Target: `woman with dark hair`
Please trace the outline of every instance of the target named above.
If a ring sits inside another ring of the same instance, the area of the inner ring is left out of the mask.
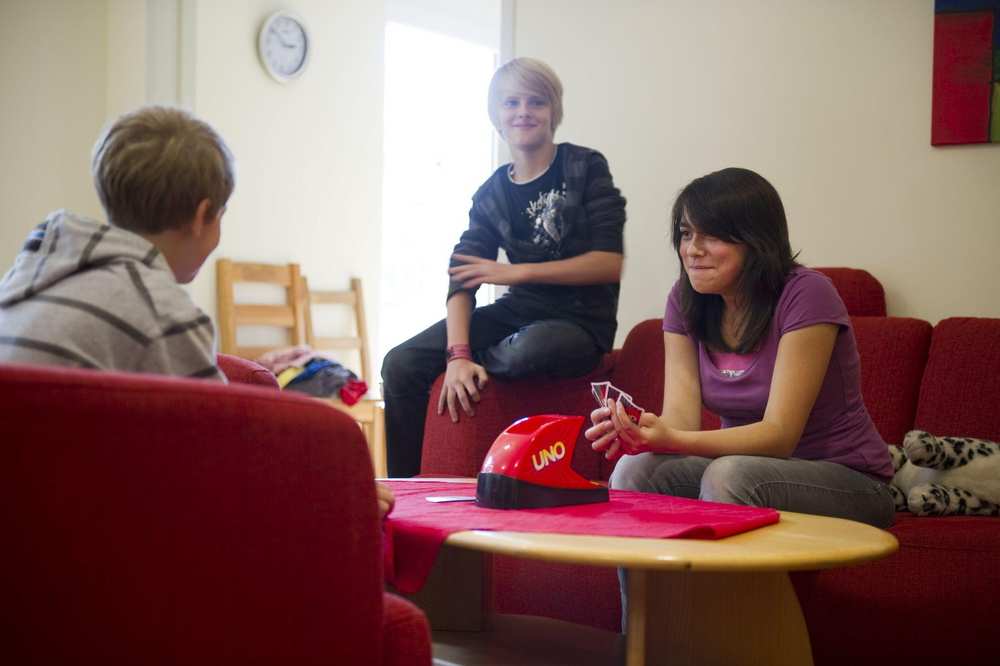
[[[666,364],[662,414],[644,413],[636,425],[615,402],[594,411],[586,436],[609,460],[621,456],[611,477],[611,487],[846,518],[886,528],[894,521],[894,506],[887,485],[893,471],[887,447],[876,430],[861,398],[858,351],[846,308],[828,277],[797,264],[791,250],[782,201],[771,183],[747,169],[730,168],[698,178],[682,190],[672,210],[672,241],[680,259],[681,275],[669,294],[663,323]],[[722,430],[700,431],[702,405],[722,417]]]

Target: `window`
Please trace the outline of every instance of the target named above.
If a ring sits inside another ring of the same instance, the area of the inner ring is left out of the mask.
[[[413,21],[415,7],[424,4],[441,11],[442,2],[400,2],[408,15],[392,20],[401,13],[388,4],[385,38],[385,92],[382,257],[382,276],[376,366],[388,350],[445,316],[448,259],[454,245],[467,225],[471,196],[496,166],[494,133],[486,112],[487,87],[498,60],[499,24],[499,2],[454,2],[468,15],[474,7],[480,14],[466,17],[476,30],[465,30],[464,38],[455,36],[455,14],[449,12],[447,30],[428,29],[435,17],[431,10],[419,21]],[[496,28],[492,44],[478,36],[485,33],[483,22]],[[491,295],[486,287],[477,294],[480,304]]]

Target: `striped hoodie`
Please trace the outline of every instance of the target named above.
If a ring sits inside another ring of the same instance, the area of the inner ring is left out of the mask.
[[[214,326],[176,281],[164,257],[151,243],[135,233],[58,210],[30,233],[20,254],[0,284],[0,362],[71,366],[92,369],[161,374],[226,381],[216,364]]]

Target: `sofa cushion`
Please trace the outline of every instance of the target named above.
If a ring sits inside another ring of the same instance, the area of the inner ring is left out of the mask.
[[[791,574],[808,627],[816,666],[843,664],[860,657],[862,663],[901,663],[900,653],[906,654],[906,665],[952,663],[974,665],[995,663],[996,651],[985,637],[993,636],[996,618],[1000,615],[1000,569],[995,565],[1000,558],[1000,521],[992,517],[970,517],[924,518],[897,513],[897,524],[889,530],[899,539],[900,552],[888,558],[860,566]]]
[[[931,338],[931,327],[929,323],[919,319],[888,317],[851,317],[852,324],[861,361],[861,380],[864,403],[882,437],[887,443],[900,445],[907,431],[912,429],[921,379],[926,361]]]
[[[948,318],[936,324],[932,335],[929,354],[921,385],[914,427],[941,436],[970,436],[996,441],[1000,439],[1000,352],[1000,319],[984,318]]]
[[[637,404],[648,410],[659,413],[662,405],[665,367],[662,318],[644,320],[630,330],[622,347],[615,356],[615,364],[611,374],[613,384],[630,394]]]
[[[885,316],[887,312],[884,290],[880,282],[868,272],[862,269],[835,267],[822,267],[814,269],[827,275],[831,280],[845,304],[849,315],[856,316]]]

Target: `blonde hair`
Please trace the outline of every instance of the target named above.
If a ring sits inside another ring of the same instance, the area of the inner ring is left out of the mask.
[[[111,224],[139,233],[156,233],[181,227],[193,218],[201,201],[208,198],[212,217],[225,206],[234,188],[235,181],[232,155],[225,143],[214,129],[188,112],[171,107],[149,106],[121,116],[100,135],[93,149],[91,168],[97,192]]]
[[[490,83],[488,97],[488,111],[491,122],[500,131],[499,110],[503,88],[514,86],[523,88],[546,99],[551,108],[551,128],[554,133],[563,118],[562,94],[563,90],[561,82],[551,67],[539,60],[531,58],[516,58],[507,62],[496,70]]]

